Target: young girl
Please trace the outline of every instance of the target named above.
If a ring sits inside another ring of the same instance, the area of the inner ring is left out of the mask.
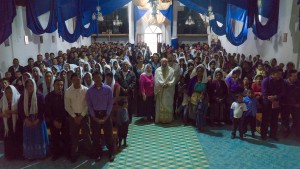
[[[231,106],[230,112],[233,123],[233,128],[231,137],[233,140],[236,136],[236,131],[238,128],[239,132],[239,134],[241,141],[243,138],[243,126],[242,117],[245,111],[247,111],[247,107],[245,103],[243,103],[243,96],[242,94],[238,94],[237,99],[237,101],[233,102]]]
[[[199,96],[199,100],[197,104],[196,113],[196,126],[199,132],[203,132],[204,131],[204,127],[206,123],[206,120],[205,120],[207,112],[208,106],[208,104],[205,96],[206,94],[205,92],[201,92]]]
[[[128,103],[127,99],[123,98],[121,100],[120,98],[119,104],[120,108],[117,114],[117,120],[118,132],[119,144],[119,148],[121,148],[121,144],[123,139],[124,139],[124,144],[122,145],[126,147],[128,146],[126,142],[127,135],[128,133],[129,119],[128,112],[127,107],[128,109]]]

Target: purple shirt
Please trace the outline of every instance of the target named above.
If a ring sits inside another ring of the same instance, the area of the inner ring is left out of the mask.
[[[269,102],[268,97],[269,96],[276,96],[278,101],[282,101],[283,97],[285,93],[284,83],[283,79],[277,80],[272,79],[272,78],[273,77],[269,76],[265,78],[264,78],[261,85],[263,100]]]
[[[229,92],[234,93],[242,93],[243,91],[242,83],[241,79],[236,80],[238,81],[233,80],[233,79],[232,77],[228,77],[227,79],[226,77],[226,83],[228,87],[229,91]]]
[[[96,89],[98,88],[94,85],[89,89],[88,90],[86,94],[86,100],[88,105],[89,113],[93,118],[95,115],[95,110],[99,111],[100,110],[104,111],[105,109],[107,117],[111,113],[113,104],[113,93],[111,87],[102,83],[100,89]]]

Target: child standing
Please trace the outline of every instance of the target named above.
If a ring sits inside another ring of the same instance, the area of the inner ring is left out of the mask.
[[[244,134],[246,134],[248,126],[249,123],[251,128],[252,137],[255,138],[256,122],[256,116],[258,104],[256,97],[254,97],[254,93],[253,90],[250,89],[246,91],[247,95],[247,96],[243,98],[243,102],[246,104],[247,108],[247,110],[243,116],[243,123]]]
[[[123,98],[119,101],[119,104],[120,108],[117,114],[117,120],[116,118],[118,129],[119,147],[120,148],[121,148],[121,144],[123,139],[124,139],[124,143],[123,146],[127,147],[126,138],[127,138],[129,122],[130,122],[129,119],[127,107],[128,107],[128,103],[127,99]]]
[[[199,100],[197,104],[196,113],[196,126],[199,132],[203,132],[204,131],[204,127],[206,123],[206,119],[205,119],[206,117],[208,106],[207,100],[205,98],[205,93],[203,92],[201,92],[199,96]]]
[[[236,136],[236,131],[237,129],[239,130],[239,134],[241,141],[243,138],[243,121],[242,117],[245,111],[247,111],[247,107],[245,103],[243,103],[243,96],[242,94],[238,94],[237,97],[237,101],[233,102],[231,106],[230,113],[231,111],[231,116],[233,123],[233,128],[231,137],[233,140]]]

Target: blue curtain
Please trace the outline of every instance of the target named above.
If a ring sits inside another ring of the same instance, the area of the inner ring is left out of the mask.
[[[255,20],[255,24],[253,24],[253,32],[259,39],[266,40],[270,38],[277,33],[278,27],[279,8],[279,5],[280,1],[278,0],[273,0],[268,7],[269,8],[268,10],[270,11],[267,18],[268,18],[268,22],[264,25],[261,24],[259,20],[259,16],[258,1],[253,2],[253,3],[249,9],[249,10],[253,10],[253,12],[254,16],[248,16],[250,17],[254,17],[254,19],[251,18],[250,21],[251,21]],[[265,8],[266,10],[268,9],[266,8]]]
[[[227,7],[226,27],[226,36],[229,42],[232,44],[236,46],[238,46],[242,44],[246,41],[248,32],[248,19],[247,10],[245,10],[230,4],[228,4]],[[239,20],[242,20],[244,24],[243,25],[242,31],[240,33],[236,38],[233,31],[232,20],[232,14],[236,14],[238,13],[242,15],[239,15]],[[237,12],[238,11],[240,12]]]
[[[172,37],[173,29],[173,5],[169,5],[171,6],[166,10],[160,10],[160,11],[171,23],[171,36],[169,37]]]
[[[171,45],[174,49],[178,49],[179,43],[178,42],[178,38],[175,38],[171,40]]]
[[[226,34],[226,21],[225,23],[224,18],[219,18],[222,19],[218,21],[218,22],[222,23],[222,24],[221,28],[217,23],[217,21],[216,17],[215,19],[209,21],[210,26],[214,33],[215,33],[219,36],[222,36]]]
[[[56,0],[46,0],[42,1],[38,0],[27,0],[26,3],[26,11],[27,27],[35,34],[51,33],[57,30],[57,5]],[[35,9],[40,9],[38,8],[42,5],[43,7],[46,3],[50,9],[50,14],[48,24],[46,28],[44,30],[40,23],[38,19],[38,11]]]
[[[13,0],[0,0],[0,16],[1,20],[0,25],[0,44],[2,44],[12,33],[12,23],[16,15],[16,8],[15,1]]]

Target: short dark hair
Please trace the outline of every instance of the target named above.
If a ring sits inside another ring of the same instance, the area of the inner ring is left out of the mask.
[[[32,60],[33,61],[35,60],[32,58],[28,58],[28,62]]]
[[[10,83],[10,80],[7,78],[2,78],[1,80],[0,78],[0,82],[7,81]]]
[[[102,73],[98,71],[94,71],[92,74],[92,77],[99,75],[100,75],[101,78],[103,78],[103,74]]]
[[[54,81],[54,85],[56,82],[64,82],[64,80],[60,78],[56,78]]]
[[[113,78],[113,74],[110,70],[110,72],[106,73],[105,76]]]
[[[73,79],[75,77],[80,77],[77,73],[73,72],[71,75],[71,79]]]
[[[124,104],[128,103],[127,99],[125,98],[121,98],[118,102],[119,106],[123,106]]]
[[[292,74],[296,73],[297,75],[297,70],[293,69],[291,70],[289,70],[287,76],[287,77],[291,77]]]
[[[271,74],[280,73],[278,72],[283,72],[283,70],[282,69],[278,67],[273,67],[275,68],[271,69]]]
[[[13,61],[20,61],[16,58],[14,58]]]

